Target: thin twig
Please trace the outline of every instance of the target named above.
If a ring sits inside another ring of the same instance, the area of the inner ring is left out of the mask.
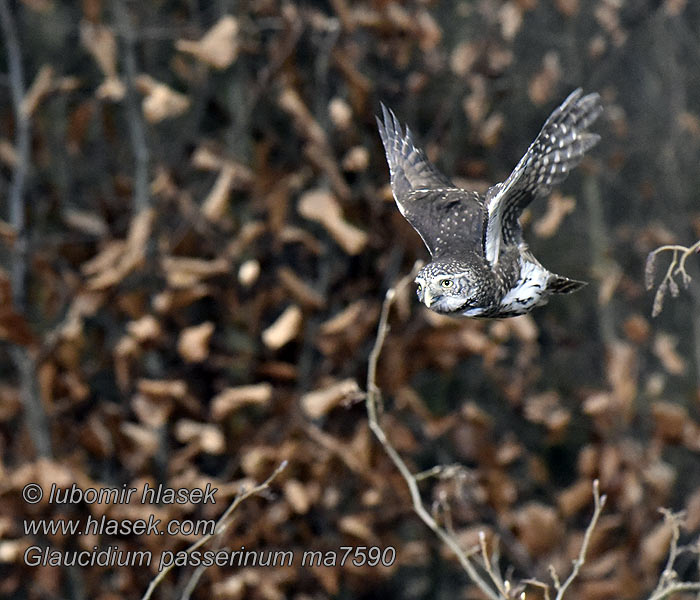
[[[597,479],[593,481],[594,513],[585,532],[581,548],[578,557],[573,563],[573,570],[563,584],[560,583],[552,567],[551,571],[555,587],[557,592],[555,600],[562,600],[567,588],[571,585],[578,575],[581,568],[585,563],[586,557],[592,534],[597,524],[599,518],[604,508],[607,499],[606,495],[600,495],[599,486],[599,482]]]
[[[667,509],[660,509],[667,523],[669,523],[672,529],[672,535],[666,564],[662,572],[656,587],[648,600],[661,600],[676,592],[691,591],[700,592],[700,582],[692,582],[676,581],[677,575],[674,569],[674,565],[679,555],[684,551],[698,551],[698,548],[686,547],[679,547],[678,542],[680,538],[680,530],[683,517],[683,513],[675,513]]]
[[[264,482],[248,490],[241,490],[235,497],[233,501],[217,522],[214,532],[204,536],[187,548],[185,552],[190,553],[199,548],[214,538],[219,536],[228,528],[232,521],[230,517],[240,504],[248,498],[258,494],[268,489],[273,480],[287,467],[287,460],[282,462]],[[142,600],[149,600],[157,587],[170,571],[174,565],[170,564],[164,568],[151,582],[146,592],[142,597]],[[195,572],[194,577],[198,577],[202,574]]]
[[[136,38],[133,26],[130,22],[125,0],[112,0],[113,11],[124,46],[124,72],[126,88],[126,95],[125,99],[129,132],[135,163],[134,190],[133,189],[134,208],[138,211],[146,208],[149,204],[149,154],[142,114],[135,88],[135,80],[137,76],[137,65],[135,48]]]
[[[675,277],[680,276],[683,287],[688,288],[691,278],[686,270],[686,261],[692,255],[700,252],[700,239],[694,244],[688,247],[680,245],[663,245],[650,252],[647,257],[645,269],[645,286],[650,290],[653,286],[655,272],[656,258],[661,252],[672,252],[672,259],[656,292],[652,313],[653,317],[657,316],[663,308],[663,300],[667,290],[675,297],[680,292]]]
[[[673,594],[680,592],[691,591],[700,592],[700,582],[678,582],[665,587],[657,593],[653,594],[648,600],[661,600]]]
[[[486,537],[484,531],[479,531],[479,543],[485,568],[492,582],[496,587],[501,595],[506,598],[510,597],[509,590],[509,584],[503,580],[499,573],[494,570],[493,565],[494,562],[489,555],[487,549]]]
[[[396,285],[387,291],[380,315],[376,339],[369,356],[368,366],[366,403],[369,426],[400,473],[407,485],[412,499],[413,509],[419,517],[456,556],[468,576],[490,600],[502,600],[501,596],[487,582],[478,571],[468,555],[463,551],[455,537],[439,526],[435,520],[426,509],[423,503],[417,481],[400,455],[389,441],[378,419],[378,412],[381,406],[381,393],[376,383],[377,364],[389,329],[388,320],[389,313],[398,292],[408,285],[421,266],[417,262],[410,274],[401,279]]]

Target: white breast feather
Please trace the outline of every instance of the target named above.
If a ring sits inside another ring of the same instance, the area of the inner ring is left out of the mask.
[[[526,261],[520,258],[521,272],[520,277],[516,284],[501,300],[500,305],[504,312],[510,311],[518,313],[524,313],[529,311],[533,307],[547,302],[547,295],[543,293],[550,275],[548,271],[538,264]]]

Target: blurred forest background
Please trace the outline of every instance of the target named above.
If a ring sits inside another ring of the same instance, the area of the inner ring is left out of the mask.
[[[665,243],[692,245],[700,236],[700,2],[682,0],[258,1],[132,0],[0,0],[0,542],[0,598],[139,598],[156,569],[27,567],[23,550],[35,543],[67,550],[115,545],[130,550],[182,550],[195,539],[173,536],[27,537],[21,527],[24,518],[108,516],[119,520],[153,512],[164,518],[217,518],[242,486],[264,480],[283,459],[289,461],[266,497],[246,500],[222,543],[232,549],[327,550],[349,545],[397,548],[392,568],[209,568],[191,597],[278,599],[369,598],[432,599],[481,597],[450,554],[413,513],[405,483],[369,431],[362,392],[384,293],[428,252],[394,205],[374,116],[384,101],[413,132],[437,165],[464,187],[482,190],[507,176],[553,109],[576,87],[601,93],[607,111],[594,128],[603,139],[551,199],[534,204],[524,216],[526,238],[545,267],[592,284],[522,318],[500,321],[440,319],[418,304],[411,285],[399,296],[376,379],[386,401],[385,430],[414,471],[457,464],[446,476],[422,482],[423,500],[469,549],[482,531],[501,542],[502,566],[512,565],[512,577],[548,579],[548,564],[567,574],[592,511],[591,482],[596,477],[609,499],[573,594],[585,600],[650,597],[664,565],[672,531],[657,509],[687,510],[682,544],[696,539],[700,530],[700,279],[696,255],[686,261],[691,285],[669,290],[661,315],[651,319],[654,290],[645,290],[644,267],[648,252]],[[67,506],[23,503],[20,490],[28,482],[89,487],[155,484],[196,487],[212,482],[220,489],[215,506]],[[192,569],[170,572],[155,597],[180,598]],[[697,557],[684,553],[675,565],[680,579],[697,580]],[[656,289],[671,255],[658,254]]]

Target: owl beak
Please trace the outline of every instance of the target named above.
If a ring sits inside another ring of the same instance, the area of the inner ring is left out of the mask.
[[[430,308],[433,298],[429,290],[427,288],[424,293],[423,300],[423,301],[426,306],[426,307]]]

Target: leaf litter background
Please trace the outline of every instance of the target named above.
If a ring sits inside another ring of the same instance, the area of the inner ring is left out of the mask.
[[[413,514],[405,483],[369,432],[361,397],[383,293],[427,251],[393,204],[374,117],[382,100],[413,130],[432,160],[464,186],[483,190],[508,174],[554,107],[575,87],[602,93],[607,112],[595,128],[604,139],[560,190],[525,213],[526,236],[538,257],[552,270],[592,282],[585,290],[518,319],[485,322],[439,318],[418,305],[411,287],[400,298],[379,365],[378,382],[388,406],[384,424],[391,440],[416,471],[456,464],[447,477],[422,483],[423,498],[470,548],[481,530],[500,542],[503,566],[512,565],[514,577],[548,579],[548,564],[567,574],[592,510],[591,481],[598,477],[609,502],[591,543],[590,556],[572,593],[584,600],[649,596],[662,570],[671,534],[657,508],[687,511],[683,543],[696,540],[700,526],[700,289],[696,258],[688,260],[692,282],[653,320],[642,273],[647,252],[664,243],[692,244],[700,235],[700,77],[700,5],[689,1],[537,0],[438,2],[126,2],[28,0],[4,3],[13,17],[24,72],[22,112],[30,126],[28,175],[22,194],[27,225],[19,231],[10,206],[11,179],[21,159],[10,77],[2,75],[0,149],[2,198],[0,296],[0,596],[11,598],[139,598],[156,569],[30,568],[21,564],[25,547],[37,543],[67,550],[113,545],[132,550],[181,550],[195,539],[166,536],[31,539],[23,536],[22,518],[99,517],[217,518],[242,486],[261,481],[283,460],[290,461],[267,497],[247,500],[223,542],[233,549],[329,550],[349,546],[395,546],[398,558],[392,568],[207,569],[193,598],[479,598],[451,556]],[[219,487],[216,506],[27,506],[20,491],[28,481],[89,487],[154,484]],[[162,583],[155,597],[179,597],[192,570],[179,569]],[[687,554],[676,565],[681,579],[697,579],[697,559]],[[3,37],[3,74],[12,48]]]

